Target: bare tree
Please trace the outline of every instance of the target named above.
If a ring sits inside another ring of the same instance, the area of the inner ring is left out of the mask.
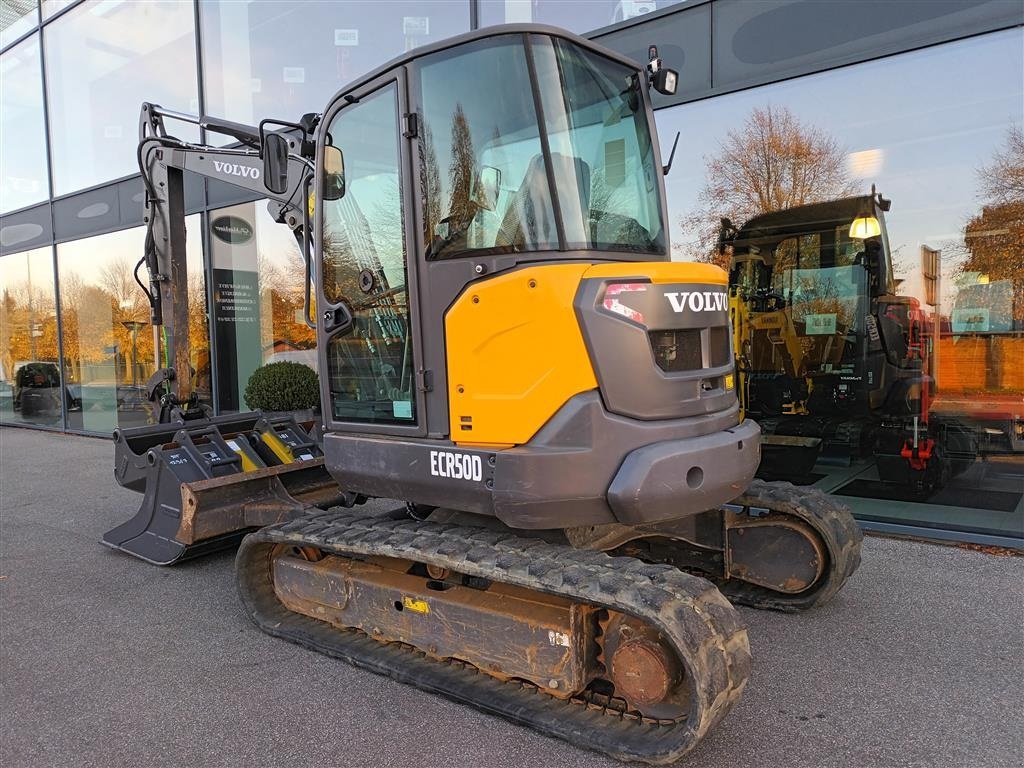
[[[986,275],[990,284],[1002,281],[1010,281],[1012,288],[1012,307],[1005,308],[1017,322],[1024,320],[1024,130],[1018,125],[1008,129],[1005,145],[994,154],[992,162],[978,169],[978,177],[982,200],[982,210],[965,224],[962,251],[966,255],[956,272],[961,276],[972,272]]]
[[[994,154],[992,162],[980,168],[978,174],[982,196],[989,206],[1024,203],[1024,125],[1012,125],[1007,132],[1005,146]]]
[[[854,195],[855,189],[847,170],[845,152],[836,140],[820,129],[803,123],[788,108],[769,105],[754,110],[739,129],[729,132],[715,155],[706,158],[706,182],[699,195],[698,208],[680,219],[683,229],[696,235],[696,242],[679,248],[685,257],[717,263],[726,268],[715,248],[721,218],[726,217],[738,224],[761,214],[806,204]]]
[[[148,318],[148,302],[144,293],[134,278],[135,259],[126,255],[112,258],[99,268],[97,278],[98,287],[110,296],[115,310],[118,314],[117,320],[144,320]]]
[[[439,167],[431,129],[429,124],[424,120],[419,157],[419,171],[421,188],[426,199],[424,218],[426,241],[429,242],[433,236],[434,228],[441,218],[440,203],[441,188]]]
[[[454,226],[462,226],[471,219],[476,210],[471,201],[471,191],[474,179],[477,174],[476,159],[471,130],[461,103],[457,103],[452,117],[451,136],[452,153],[449,171],[450,208],[448,214]]]

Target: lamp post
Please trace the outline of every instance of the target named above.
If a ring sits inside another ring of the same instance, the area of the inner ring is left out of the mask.
[[[137,388],[137,332],[147,324],[136,320],[127,320],[120,323],[131,332],[132,344],[132,384],[133,388]]]

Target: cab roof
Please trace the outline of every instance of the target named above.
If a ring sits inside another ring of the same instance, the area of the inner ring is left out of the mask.
[[[331,102],[348,93],[359,89],[390,71],[413,63],[419,59],[443,51],[494,37],[529,34],[560,38],[597,53],[638,71],[642,71],[644,66],[618,52],[614,51],[586,38],[581,37],[564,29],[548,25],[520,23],[484,27],[430,44],[414,48],[350,82],[337,92]]]
[[[874,196],[870,195],[863,195],[804,205],[760,215],[749,220],[738,229],[735,240],[755,240],[759,241],[780,239],[785,236],[824,229],[835,226],[848,225],[861,212],[867,210],[873,211],[875,216],[881,218],[881,211]]]

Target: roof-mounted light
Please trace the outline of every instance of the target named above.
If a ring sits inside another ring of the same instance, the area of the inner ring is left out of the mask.
[[[647,67],[649,84],[659,93],[670,96],[676,93],[678,81],[678,73],[674,70],[663,67],[662,62],[658,55],[657,46],[651,45],[649,49],[649,62]]]

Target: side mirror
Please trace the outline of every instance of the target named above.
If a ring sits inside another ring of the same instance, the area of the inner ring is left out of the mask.
[[[288,187],[288,140],[280,134],[274,133],[266,133],[262,148],[264,186],[274,194],[282,194],[286,192]]]
[[[483,209],[492,211],[496,209],[500,190],[501,172],[498,168],[490,166],[483,166],[480,171],[479,176],[474,179],[474,188],[471,195],[472,199]]]
[[[723,217],[720,224],[717,245],[717,251],[720,256],[724,256],[726,252],[727,247],[737,232],[730,219]]]
[[[324,149],[323,176],[321,187],[321,192],[323,200],[339,200],[345,195],[346,189],[344,158],[342,151],[338,147],[327,145]]]

